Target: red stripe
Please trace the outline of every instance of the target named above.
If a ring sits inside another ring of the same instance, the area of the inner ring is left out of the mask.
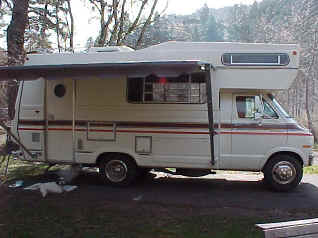
[[[22,130],[33,131],[42,131],[45,129],[35,128],[18,128],[18,130]]]
[[[180,129],[208,129],[208,123],[190,122],[143,122],[121,121],[116,121],[112,122],[106,121],[98,121],[90,120],[92,121],[80,120],[76,120],[76,126],[87,126],[88,123],[95,127],[104,127],[108,126],[112,127],[115,122],[117,127],[124,128],[151,128]],[[218,128],[219,125],[220,128],[231,129],[231,128],[240,129],[269,130],[274,129],[282,129],[286,130],[288,129],[303,130],[300,126],[294,123],[278,124],[265,124],[261,126],[254,122],[255,123],[237,123],[233,124],[229,123],[222,123],[220,124],[214,123],[214,128]],[[19,120],[19,124],[22,126],[44,126],[46,121],[42,120]],[[71,126],[73,122],[72,120],[49,120],[48,122],[49,126]]]
[[[222,134],[226,134],[243,135],[287,135],[304,136],[312,136],[311,134],[299,133],[280,132],[249,132],[229,131],[227,132],[223,131],[219,133]]]
[[[297,133],[286,133],[289,135],[302,136],[314,136],[311,134]]]
[[[128,133],[143,133],[160,134],[207,134],[208,136],[209,132],[201,132],[185,131],[144,131],[140,130],[142,131],[134,130],[118,130],[115,132]]]
[[[123,133],[147,133],[156,134],[209,134],[209,132],[198,132],[188,131],[190,132],[182,131],[152,131],[134,130],[116,130],[116,132]],[[70,128],[50,128],[47,130],[52,131],[72,131],[72,129]],[[34,130],[38,131],[42,131],[45,129],[35,128],[19,128],[19,130],[23,130],[34,131]],[[97,130],[93,129],[89,131],[92,132],[113,132],[113,130]],[[85,129],[76,129],[76,131],[88,131]]]
[[[191,134],[204,135],[208,135],[209,133],[210,132],[206,132],[184,131],[165,131],[145,130],[116,130],[117,133],[135,133],[156,134]],[[305,136],[313,136],[310,134],[300,133],[278,132],[249,132],[243,131],[245,132],[233,131],[222,131],[220,132],[216,132],[216,134],[223,134],[244,135],[284,135]],[[48,128],[49,131],[72,131],[72,128]],[[19,128],[19,130],[36,131],[44,131],[44,129],[42,128]],[[113,132],[113,130],[102,130],[92,129],[91,132]],[[76,129],[76,131],[79,131],[84,132],[88,130],[84,129]]]

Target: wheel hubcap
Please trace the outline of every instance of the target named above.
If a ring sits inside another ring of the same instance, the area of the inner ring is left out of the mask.
[[[107,178],[112,182],[119,182],[123,181],[126,178],[127,174],[127,167],[125,163],[119,160],[112,160],[108,162],[105,167],[105,173]]]
[[[272,170],[273,179],[278,183],[281,184],[287,184],[291,182],[295,179],[296,175],[296,170],[293,164],[287,161],[281,161],[274,166]]]

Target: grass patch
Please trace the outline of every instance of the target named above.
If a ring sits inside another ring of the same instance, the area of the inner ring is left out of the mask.
[[[119,202],[109,205],[103,201],[96,200],[96,204],[86,201],[87,197],[80,197],[81,191],[67,194],[56,195],[51,195],[44,199],[37,193],[9,190],[8,199],[0,205],[0,237],[16,238],[69,237],[90,238],[88,237],[136,238],[177,238],[181,237],[186,238],[206,238],[210,237],[227,238],[255,238],[262,237],[262,233],[255,228],[255,223],[264,222],[264,218],[233,216],[228,217],[223,214],[205,215],[187,215],[186,209],[180,214],[177,212],[161,212],[161,207],[153,208],[161,205],[145,205],[141,204],[124,207]],[[9,166],[8,180],[16,180],[20,179],[24,180],[30,177],[42,174],[46,168],[46,165],[23,162],[18,160],[11,160]],[[171,206],[171,211],[174,211],[175,207]],[[0,195],[0,201],[4,198]],[[13,195],[10,191],[15,191]]]
[[[317,165],[313,165],[315,166],[304,167],[304,173],[307,174],[318,174],[318,166]]]
[[[11,198],[1,204],[1,194],[0,198],[0,237],[16,238],[41,237],[75,237],[84,238],[88,237],[137,238],[147,238],[151,237],[158,238],[206,238],[210,237],[225,238],[254,238],[263,237],[263,233],[255,228],[256,223],[276,222],[272,218],[257,217],[236,215],[226,216],[220,211],[212,215],[187,215],[186,209],[179,214],[178,211],[174,212],[175,207],[171,206],[169,214],[152,211],[157,210],[161,211],[160,207],[154,208],[156,205],[152,204],[150,208],[141,203],[128,208],[119,202],[115,202],[111,206],[107,205],[107,201],[99,201],[97,198],[94,203],[89,200],[87,196],[81,197],[82,193],[75,191],[73,193],[57,195],[51,195],[44,199],[37,193],[29,193],[17,191],[8,195]],[[47,166],[40,163],[29,163],[16,160],[11,160],[9,166],[9,172],[8,176],[9,180],[23,179],[43,174]],[[304,173],[311,174],[318,174],[318,166],[304,167]]]
[[[44,163],[38,162],[30,162],[22,161],[18,159],[13,159],[11,158],[9,162],[7,175],[6,177],[4,176],[6,164],[7,164],[7,159],[2,163],[0,165],[0,184],[3,183],[10,183],[10,181],[19,180],[27,180],[27,179],[39,176],[43,176],[45,173],[45,171],[48,167],[48,165]],[[66,167],[65,165],[57,165],[50,169],[50,171],[61,169],[62,169]],[[3,157],[0,157],[0,162],[2,161]]]
[[[39,175],[43,173],[47,167],[48,166],[42,163],[38,163],[24,162],[20,160],[18,160],[10,159],[8,169],[7,180],[20,179],[22,179],[26,177],[35,176]],[[4,173],[5,168],[7,161],[6,159],[0,166],[0,173]]]
[[[115,206],[109,207],[100,207],[84,206],[80,207],[70,206],[61,206],[58,201],[54,201],[50,199],[40,199],[39,201],[27,202],[17,199],[11,200],[5,211],[1,211],[1,227],[0,236],[17,238],[21,237],[84,237],[105,237],[122,238],[126,237],[133,238],[176,238],[180,237],[187,238],[206,238],[210,237],[227,238],[253,238],[262,237],[262,233],[255,228],[254,224],[263,220],[263,218],[259,218],[229,217],[212,215],[196,216],[172,217],[166,214],[154,216],[150,211],[140,205],[138,209],[129,210],[120,208]]]

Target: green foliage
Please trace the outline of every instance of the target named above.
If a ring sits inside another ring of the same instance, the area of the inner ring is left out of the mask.
[[[207,26],[206,39],[207,41],[216,42],[220,41],[224,41],[224,26],[220,23],[218,23],[213,15],[212,14],[209,18],[209,21]]]
[[[245,5],[235,5],[231,10],[229,21],[229,25],[227,30],[229,35],[229,40],[232,41],[251,42],[253,41],[252,36],[252,29],[251,31],[252,26],[249,18],[249,7]]]
[[[304,173],[307,174],[318,174],[318,166],[316,165],[312,166],[306,167],[304,169]]]

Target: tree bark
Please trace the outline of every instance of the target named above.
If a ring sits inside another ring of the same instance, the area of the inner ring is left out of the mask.
[[[61,47],[60,36],[60,27],[59,29],[60,25],[59,18],[58,14],[59,14],[60,1],[58,1],[60,0],[56,1],[55,9],[56,21],[56,32],[57,42],[59,54],[61,52],[61,48],[63,47]]]
[[[306,96],[305,105],[307,117],[308,124],[308,128],[309,128],[314,137],[314,141],[317,142],[317,137],[315,129],[313,125],[311,114],[310,107],[310,99],[309,90],[310,92],[309,78],[306,78]]]
[[[115,42],[117,42],[118,34],[119,23],[118,16],[118,10],[119,0],[113,0],[113,10],[114,22],[114,26],[112,31],[111,34],[108,44],[109,45],[114,45]]]
[[[124,30],[124,24],[125,10],[126,0],[123,0],[122,6],[120,19],[119,24],[119,31],[117,35],[117,43],[115,44],[120,45],[121,43],[121,42]]]
[[[70,39],[70,48],[73,52],[74,50],[74,19],[71,6],[71,0],[67,0],[68,9],[68,13],[70,17],[71,22],[70,25],[71,25],[70,28],[70,36],[68,37],[70,37],[69,41]]]
[[[7,29],[7,38],[8,60],[8,65],[19,65],[24,64],[25,59],[24,44],[24,35],[26,27],[28,23],[28,14],[29,0],[13,0],[13,4],[12,15],[11,21]],[[18,83],[12,80],[8,82],[7,97],[8,95],[8,109],[9,119],[13,120],[15,112],[14,108],[18,89]]]
[[[141,44],[147,27],[151,24],[151,20],[153,16],[156,6],[158,2],[158,0],[155,0],[152,6],[151,11],[147,19],[142,28],[138,39],[136,44],[136,48],[140,47]]]

